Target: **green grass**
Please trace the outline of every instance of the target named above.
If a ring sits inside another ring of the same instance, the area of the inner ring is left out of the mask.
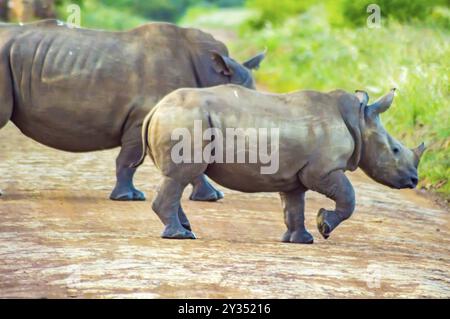
[[[187,12],[185,16],[178,22],[180,25],[201,28],[213,29],[218,28],[228,30],[238,30],[241,24],[254,17],[256,13],[254,10],[239,8],[225,8],[219,9],[212,7],[192,7]]]
[[[108,30],[128,30],[148,22],[144,17],[138,16],[127,10],[108,6],[93,0],[84,0],[81,9],[81,27]],[[58,19],[66,20],[68,13],[66,10],[67,6],[71,1],[67,0],[57,8]]]
[[[402,24],[391,21],[380,29],[337,27],[323,6],[314,6],[304,13],[292,18],[287,19],[279,26],[267,25],[258,31],[252,30],[245,23],[238,41],[231,45],[232,50],[239,58],[243,58],[265,47],[268,47],[268,55],[260,70],[256,73],[258,83],[275,92],[284,92],[302,89],[311,89],[327,91],[339,88],[352,92],[356,89],[367,90],[373,101],[393,87],[399,89],[392,108],[383,115],[383,120],[389,132],[409,147],[414,147],[424,140],[428,148],[422,159],[419,169],[422,187],[438,192],[448,199],[450,198],[450,187],[448,180],[450,173],[450,117],[449,94],[450,38],[448,28],[432,28],[424,25]],[[224,19],[217,19],[216,26],[220,23]],[[191,21],[190,25],[195,25],[195,21]],[[233,28],[228,23],[226,28]]]

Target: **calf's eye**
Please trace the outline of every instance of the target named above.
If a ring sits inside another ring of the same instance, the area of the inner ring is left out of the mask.
[[[398,154],[400,152],[399,148],[393,148],[393,150],[392,150],[394,154]]]

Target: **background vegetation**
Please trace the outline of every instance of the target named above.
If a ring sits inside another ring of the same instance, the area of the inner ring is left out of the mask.
[[[412,148],[423,139],[429,147],[421,163],[420,172],[422,180],[422,187],[439,192],[449,199],[450,189],[448,181],[450,174],[450,139],[449,74],[450,58],[449,43],[450,10],[446,1],[377,1],[382,11],[382,28],[372,30],[366,26],[366,4],[374,2],[361,0],[325,1],[318,5],[304,1],[286,1],[283,6],[278,5],[276,10],[270,10],[275,6],[276,0],[249,0],[246,5],[260,13],[239,26],[241,40],[236,45],[244,52],[267,46],[269,54],[267,61],[257,74],[259,82],[271,90],[282,92],[306,88],[324,90],[340,88],[352,91],[358,88],[367,90],[373,99],[385,93],[392,87],[398,88],[398,93],[392,109],[382,116],[388,131]]]
[[[450,52],[449,47],[450,17],[449,0],[245,0],[56,0],[57,15],[63,19],[67,16],[66,4],[76,2],[82,7],[82,26],[110,29],[128,29],[150,20],[162,20],[209,29],[226,30],[228,43],[234,55],[241,59],[266,47],[268,51],[268,58],[256,75],[260,85],[268,90],[280,92],[302,89],[332,90],[339,87],[347,90],[366,89],[374,100],[393,87],[398,87],[398,94],[393,106],[382,118],[391,133],[412,148],[424,140],[428,147],[421,164],[420,171],[423,187],[440,193],[448,200],[450,196],[450,187],[448,180],[450,173],[450,135],[449,78]],[[371,3],[377,3],[381,9],[381,28],[368,28],[366,22],[369,15],[366,7]],[[236,34],[232,38],[230,32]]]
[[[65,9],[69,3],[77,3],[82,9],[83,15],[82,17],[84,26],[93,27],[97,27],[105,29],[118,29],[120,30],[130,28],[149,20],[176,22],[186,13],[189,8],[197,7],[201,7],[202,9],[224,7],[242,6],[245,0],[57,0],[56,5],[60,17],[63,18],[68,14]]]

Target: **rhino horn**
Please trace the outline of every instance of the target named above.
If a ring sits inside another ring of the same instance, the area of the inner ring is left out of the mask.
[[[377,115],[382,113],[389,109],[393,101],[395,94],[396,88],[392,88],[389,93],[384,96],[372,104],[373,105],[368,106],[371,114]]]
[[[360,103],[363,107],[367,106],[367,104],[369,100],[369,96],[367,92],[362,90],[356,90],[355,93],[355,95],[358,99]]]
[[[420,159],[424,152],[426,148],[424,143],[422,142],[419,146],[412,150],[413,151],[417,158],[418,159]]]

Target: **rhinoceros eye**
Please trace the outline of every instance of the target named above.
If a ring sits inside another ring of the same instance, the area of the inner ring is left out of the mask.
[[[398,154],[400,152],[399,148],[395,147],[392,149],[392,150],[394,154]]]

